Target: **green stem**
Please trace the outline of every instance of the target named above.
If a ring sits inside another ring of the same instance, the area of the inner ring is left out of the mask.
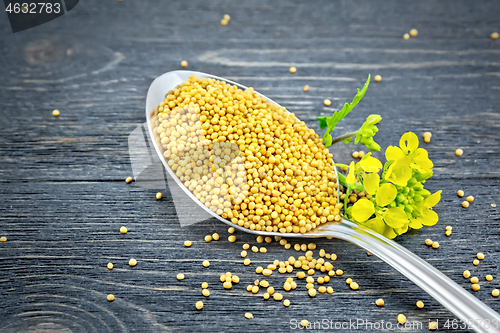
[[[357,134],[357,132],[351,132],[353,133],[348,133],[344,135],[338,137],[332,140],[332,145],[336,143],[344,140],[350,138],[355,137]]]
[[[348,184],[346,182],[346,178],[343,174],[339,173],[338,174],[338,178],[341,185],[343,185],[346,189],[348,186]],[[356,183],[355,182],[353,189],[354,190],[360,192],[364,191],[364,188],[362,184]]]

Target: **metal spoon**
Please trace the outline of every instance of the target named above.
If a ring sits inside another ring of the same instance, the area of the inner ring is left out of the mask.
[[[343,218],[340,222],[330,222],[323,224],[304,234],[257,231],[238,226],[220,216],[208,208],[193,195],[176,176],[165,160],[157,143],[152,140],[156,151],[165,168],[170,176],[188,196],[210,215],[240,231],[265,236],[276,236],[302,238],[333,237],[347,241],[357,245],[372,253],[393,267],[425,291],[453,313],[469,327],[478,332],[500,332],[500,315],[431,265],[395,242],[369,229]],[[164,99],[167,92],[188,79],[193,74],[200,78],[211,78],[223,81],[237,86],[243,90],[248,88],[232,81],[205,73],[189,71],[174,71],[163,74],[152,83],[148,91],[146,107],[146,115],[150,137],[156,136],[152,129],[151,116],[152,112]],[[279,105],[264,95],[258,94],[270,102]]]

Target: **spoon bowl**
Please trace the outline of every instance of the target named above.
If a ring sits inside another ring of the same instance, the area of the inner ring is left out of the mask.
[[[500,332],[500,315],[431,265],[395,242],[370,229],[343,218],[338,222],[328,222],[320,225],[306,233],[285,233],[250,230],[233,223],[210,209],[193,195],[171,168],[164,157],[162,149],[157,140],[151,140],[160,159],[170,177],[188,197],[202,209],[212,216],[236,229],[245,232],[263,236],[275,236],[301,238],[333,237],[347,241],[362,247],[390,265],[417,285],[448,309],[477,332]],[[149,132],[151,139],[158,135],[153,130],[155,109],[164,99],[166,93],[185,81],[193,74],[200,78],[210,78],[227,82],[246,91],[247,87],[232,81],[205,73],[190,71],[172,71],[164,74],[156,79],[151,85],[148,91],[146,106],[146,115]],[[259,93],[254,92],[270,102],[279,106],[279,104]],[[337,190],[337,202],[339,202]]]

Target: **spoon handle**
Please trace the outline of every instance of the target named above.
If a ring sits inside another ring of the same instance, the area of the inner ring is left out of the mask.
[[[393,267],[409,279],[457,316],[461,320],[456,328],[473,329],[477,332],[500,332],[500,315],[463,288],[425,261],[395,242],[371,230],[344,219],[341,224],[337,224],[333,229],[323,231],[324,236],[331,236],[351,242],[369,251]]]

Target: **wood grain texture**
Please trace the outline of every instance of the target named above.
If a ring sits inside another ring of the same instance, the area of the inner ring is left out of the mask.
[[[315,117],[330,114],[353,96],[369,73],[382,75],[382,83],[372,82],[364,99],[346,121],[339,123],[338,132],[355,130],[369,114],[378,113],[384,118],[376,138],[383,147],[396,144],[404,131],[433,132],[432,142],[424,145],[435,165],[435,176],[425,185],[431,190],[443,189],[443,200],[436,209],[440,216],[438,225],[401,236],[396,240],[470,290],[470,284],[461,275],[466,268],[480,278],[481,290],[473,294],[499,312],[500,300],[491,297],[491,290],[499,287],[500,212],[489,204],[499,203],[500,159],[500,43],[489,38],[491,32],[500,30],[500,8],[495,1],[270,1],[107,1],[87,0],[59,19],[13,35],[4,17],[0,22],[0,235],[9,239],[0,245],[0,332],[52,331],[67,332],[156,332],[167,331],[190,332],[290,332],[290,319],[343,322],[351,320],[390,321],[395,324],[398,312],[426,326],[429,320],[455,319],[453,315],[390,267],[357,247],[338,240],[317,239],[317,247],[339,255],[335,265],[346,273],[329,281],[336,292],[309,298],[303,282],[285,297],[291,300],[291,307],[246,292],[245,287],[256,279],[255,267],[298,254],[275,243],[267,244],[268,254],[249,254],[253,265],[245,267],[239,254],[243,243],[256,244],[254,236],[239,233],[235,243],[228,243],[226,227],[212,218],[187,228],[180,228],[170,194],[165,190],[162,201],[155,200],[155,191],[125,184],[124,179],[132,174],[128,155],[127,136],[144,121],[144,99],[152,79],[165,72],[180,69],[181,60],[189,61],[189,68],[227,78],[255,88],[297,114],[309,126],[319,131]],[[241,282],[229,291],[223,289],[218,277],[228,270],[240,276]],[[360,148],[351,146],[332,149],[336,161],[350,162],[350,153]],[[458,188],[477,198],[469,209],[461,209]],[[221,236],[220,242],[205,243],[202,237],[217,231]],[[344,282],[349,276],[359,283],[361,289],[352,292]],[[419,29],[418,37],[405,41],[401,36],[412,28]],[[427,237],[440,242],[438,251],[422,245]],[[203,298],[200,286],[203,281],[210,283],[211,297]],[[471,265],[477,251],[487,255],[478,267]],[[268,279],[277,289],[283,284],[284,276],[273,276]],[[219,22],[225,13],[232,15],[228,26]],[[452,237],[444,236],[445,225],[453,225]],[[379,309],[373,302],[382,297],[387,304]],[[194,304],[203,299],[205,308],[196,312]],[[465,150],[461,159],[453,155],[456,147]],[[370,332],[365,326],[344,331]],[[135,268],[127,265],[131,257],[139,261]],[[322,104],[325,97],[333,101],[329,109]],[[485,274],[493,274],[494,282],[483,281]],[[122,224],[128,227],[129,234],[118,233]],[[246,321],[243,313],[252,311],[254,318]],[[415,306],[417,299],[425,302],[424,310]],[[175,278],[180,271],[187,276],[182,282]],[[53,108],[62,111],[58,118],[51,116]],[[194,242],[191,248],[184,248],[186,238]],[[289,74],[288,67],[297,66],[297,74]],[[202,268],[201,261],[210,260],[210,268]],[[115,301],[107,302],[106,294],[115,294]],[[116,266],[111,272],[105,267],[109,261]],[[405,332],[421,332],[419,328],[406,328]],[[311,89],[305,94],[302,89],[306,83]]]

